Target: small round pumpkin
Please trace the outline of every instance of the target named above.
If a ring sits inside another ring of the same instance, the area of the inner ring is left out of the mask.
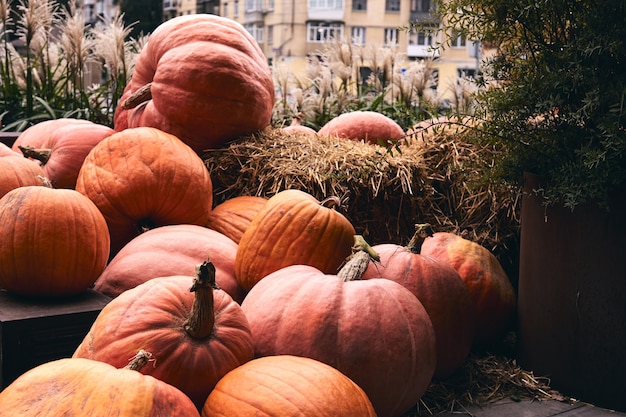
[[[362,251],[344,265],[338,275],[328,275],[309,265],[293,265],[278,270],[266,276],[251,289],[241,305],[249,321],[257,357],[276,355],[293,355],[311,358],[335,367],[363,389],[372,403],[379,417],[399,417],[419,401],[431,381],[436,365],[435,334],[428,314],[419,300],[406,287],[387,279],[357,279],[370,261],[362,256]]]
[[[346,376],[334,368],[323,363],[309,358],[287,355],[279,355],[254,359],[231,371],[220,380],[208,398],[202,411],[202,417],[212,417],[235,416],[241,417],[272,416],[358,417],[377,417],[372,405],[362,389]]]
[[[516,309],[516,293],[506,273],[497,259],[489,250],[477,243],[450,232],[436,232],[431,236],[425,238],[421,248],[421,255],[436,257],[450,264],[459,274],[468,288],[475,311],[476,329],[474,343],[478,345],[484,345],[498,341],[512,325]]]
[[[20,134],[14,143],[12,149],[20,152],[26,156],[38,161],[41,165],[47,177],[55,188],[65,188],[74,189],[79,171],[85,158],[91,149],[102,140],[114,133],[113,128],[86,120],[69,118],[62,118],[40,122],[30,127]]]
[[[437,361],[434,378],[443,379],[448,377],[461,367],[471,350],[474,340],[475,328],[474,309],[468,288],[455,269],[447,263],[437,258],[420,254],[422,238],[418,229],[410,242],[405,246],[394,244],[382,244],[371,246],[379,258],[377,262],[371,262],[361,278],[366,279],[381,277],[395,281],[411,291],[420,301],[428,313],[432,323],[436,337]]]
[[[101,417],[121,416],[128,417],[157,417],[166,415],[172,417],[199,417],[198,411],[190,399],[178,389],[156,378],[142,374],[135,369],[152,366],[147,352],[140,352],[127,358],[132,363],[122,368],[116,368],[104,362],[80,358],[66,358],[44,363],[22,374],[0,393],[0,415],[8,417],[57,416],[78,416]]]
[[[154,278],[125,292],[107,304],[98,315],[90,330],[72,356],[98,360],[120,368],[138,347],[150,352],[155,359],[154,366],[147,366],[141,369],[142,373],[151,375],[178,388],[190,397],[196,406],[201,409],[207,397],[219,379],[231,370],[254,358],[254,351],[248,321],[240,306],[225,292],[215,286],[215,267],[209,260],[198,266],[196,277],[175,276]]]
[[[241,287],[248,291],[266,275],[288,265],[304,264],[315,267],[326,273],[336,273],[346,257],[350,255],[355,233],[354,228],[350,221],[334,208],[339,199],[333,198],[321,202],[306,192],[294,189],[288,189],[280,192],[271,197],[252,220],[240,239],[235,260],[235,274]]]
[[[238,244],[241,237],[254,217],[266,203],[268,199],[264,197],[243,195],[230,198],[215,206],[211,212],[207,224],[208,227],[222,233],[230,238]]]
[[[45,173],[39,165],[17,154],[0,157],[0,198],[8,192],[16,188],[30,185],[34,186],[43,184],[43,180]]]
[[[76,189],[94,202],[106,219],[111,235],[111,256],[117,254],[122,247],[142,232],[160,226],[172,224],[186,224],[205,225],[212,207],[213,191],[210,175],[202,159],[188,146],[175,136],[154,128],[140,127],[114,133],[97,144],[87,156],[79,172]]]
[[[78,294],[90,287],[102,272],[108,260],[110,240],[106,222],[99,210],[88,198],[74,190],[68,189],[54,189],[44,186],[25,186],[10,191],[0,199],[0,287],[17,294],[28,296],[66,296]]]
[[[274,102],[274,87],[273,78],[266,58],[256,41],[242,25],[230,19],[210,14],[194,14],[176,17],[163,23],[152,32],[149,42],[137,57],[132,78],[125,89],[115,113],[114,124],[115,130],[144,126],[154,127],[173,134],[181,139],[197,152],[217,147],[226,142],[262,129],[270,125]]]
[[[338,115],[330,120],[318,130],[318,135],[323,136],[331,136],[331,135],[356,141],[362,141],[387,147],[398,142],[405,137],[405,132],[399,124],[389,117],[381,113],[373,111],[353,111]]]

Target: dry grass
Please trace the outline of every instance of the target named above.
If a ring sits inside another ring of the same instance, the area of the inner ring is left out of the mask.
[[[284,189],[293,188],[304,190],[321,200],[332,195],[346,198],[343,212],[370,244],[389,243],[407,244],[410,239],[416,223],[431,223],[438,230],[453,231],[481,244],[489,249],[506,264],[517,243],[519,201],[517,191],[507,187],[482,183],[481,171],[497,157],[490,148],[473,146],[463,139],[462,132],[451,127],[442,131],[430,131],[417,135],[411,142],[388,150],[384,147],[332,137],[312,137],[305,135],[283,133],[280,129],[270,128],[256,135],[239,139],[222,148],[205,152],[204,159],[212,175],[215,192],[215,204],[238,195],[257,195],[269,197]]]

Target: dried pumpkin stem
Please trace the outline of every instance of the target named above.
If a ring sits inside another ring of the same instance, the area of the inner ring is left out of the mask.
[[[188,319],[183,325],[186,332],[194,339],[203,339],[209,337],[213,332],[215,322],[213,289],[219,289],[216,283],[215,276],[216,270],[214,265],[208,260],[196,267],[196,275],[190,291],[196,293]]]
[[[156,360],[151,353],[141,349],[136,355],[131,358],[129,364],[124,368],[132,370],[139,371],[150,361],[154,362]]]
[[[361,235],[355,235],[355,242],[352,248],[353,252],[339,271],[337,275],[342,281],[346,282],[360,279],[367,268],[371,260],[380,260],[379,256]]]
[[[36,149],[31,146],[26,146],[18,145],[18,147],[22,153],[25,157],[34,159],[40,161],[44,166],[50,158],[51,154],[51,149]]]
[[[415,224],[415,232],[411,239],[406,247],[411,253],[418,254],[421,252],[421,248],[424,241],[427,237],[432,237],[434,233],[431,225],[427,223],[421,224]]]
[[[148,101],[152,99],[151,88],[151,82],[138,89],[129,97],[121,103],[121,108],[125,110],[132,109],[138,106],[142,103]]]
[[[322,207],[332,208],[341,206],[341,200],[339,197],[335,196],[331,196],[319,202]]]

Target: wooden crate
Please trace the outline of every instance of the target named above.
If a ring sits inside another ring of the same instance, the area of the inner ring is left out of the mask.
[[[4,388],[24,372],[36,366],[49,361],[71,356],[90,328],[100,311],[111,299],[105,295],[89,289],[77,296],[50,300],[26,298],[10,294],[0,289],[0,389]]]

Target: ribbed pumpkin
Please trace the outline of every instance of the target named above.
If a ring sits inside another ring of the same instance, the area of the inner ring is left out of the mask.
[[[45,363],[34,368],[21,375],[0,393],[0,417],[66,416],[111,417],[115,416],[134,417],[198,417],[199,413],[189,398],[177,388],[150,376],[143,375],[135,369],[154,366],[143,351],[135,356],[129,356],[126,361],[133,360],[129,366],[119,369],[100,361],[78,358],[67,358]],[[143,362],[138,365],[135,359],[139,359]]]
[[[384,146],[389,146],[396,143],[404,137],[405,133],[401,126],[391,118],[375,111],[353,111],[338,115],[327,122],[318,132],[318,136],[332,136]]]
[[[86,120],[69,118],[63,118],[40,122],[26,129],[15,141],[12,148],[28,157],[40,162],[46,176],[55,188],[65,188],[74,189],[79,171],[85,158],[91,149],[102,140],[115,132],[112,128]]]
[[[14,151],[11,147],[6,144],[2,142],[0,142],[0,157],[5,156],[21,156],[21,153]]]
[[[372,403],[379,417],[399,417],[417,403],[430,383],[436,366],[435,334],[428,314],[418,299],[402,285],[387,279],[358,280],[370,259],[363,259],[364,252],[359,252],[341,269],[340,276],[325,274],[309,265],[294,265],[280,269],[266,276],[251,289],[241,305],[249,321],[257,357],[276,355],[294,355],[315,359],[334,367],[350,378],[363,389]]]
[[[7,192],[19,187],[31,185],[42,185],[45,173],[41,167],[36,163],[16,154],[10,155],[0,156],[0,197],[4,196]]]
[[[379,261],[370,263],[361,279],[378,278],[382,277],[396,282],[408,289],[420,300],[429,315],[436,335],[437,361],[434,377],[440,379],[448,377],[461,367],[465,361],[473,345],[475,329],[474,309],[469,291],[464,282],[454,268],[440,259],[420,254],[423,236],[418,229],[410,242],[405,246],[390,243],[375,245],[371,248],[378,255]]]
[[[235,274],[240,285],[247,291],[266,275],[286,266],[300,264],[313,266],[326,273],[336,273],[346,257],[350,255],[355,233],[353,224],[334,208],[339,199],[333,198],[320,202],[314,197],[304,191],[289,189],[280,192],[271,197],[252,220],[240,239],[235,261]]]
[[[238,245],[223,234],[205,227],[196,225],[183,224],[163,226],[148,231],[136,237],[123,247],[109,263],[94,284],[95,290],[114,298],[123,292],[147,281],[152,278],[175,275],[191,276],[195,275],[195,266],[209,257],[216,269],[216,284],[240,304],[245,294],[238,284],[234,272],[234,261]]]
[[[258,196],[247,196],[243,195],[230,198],[215,206],[211,212],[207,224],[208,227],[222,233],[230,238],[238,244],[241,237],[254,217],[267,202],[267,198]]]
[[[161,24],[150,36],[150,40],[137,58],[132,78],[125,90],[115,113],[115,130],[123,130],[129,127],[150,126],[174,134],[183,140],[197,152],[214,148],[228,141],[269,126],[274,104],[274,87],[272,75],[266,58],[256,41],[242,25],[230,19],[210,14],[196,14],[176,17]]]
[[[66,189],[54,189],[44,186],[25,186],[10,191],[0,199],[0,287],[17,294],[29,296],[66,296],[78,294],[91,286],[103,270],[108,259],[110,241],[106,221],[98,209],[88,198],[74,190]]]
[[[97,144],[87,156],[79,172],[76,189],[91,199],[105,216],[111,235],[111,256],[115,255],[127,243],[142,232],[160,226],[174,224],[186,224],[205,225],[212,207],[213,191],[210,175],[202,159],[190,148],[175,136],[154,128],[141,127],[117,132]]]
[[[121,367],[138,348],[151,352],[155,360],[153,366],[142,367],[142,373],[151,375],[178,388],[190,397],[196,406],[201,409],[207,397],[219,379],[231,370],[254,358],[254,351],[248,322],[240,306],[225,292],[215,287],[215,269],[209,260],[198,266],[196,278],[179,276],[154,278],[127,291],[115,298],[101,310],[90,330],[76,350],[74,356],[102,361],[117,367]]]
[[[426,237],[422,245],[421,254],[438,258],[446,262],[456,269],[468,288],[475,309],[476,331],[474,339],[475,344],[484,345],[498,341],[511,326],[516,310],[516,293],[506,273],[497,259],[489,250],[477,243],[450,232],[436,232],[430,237]]]
[[[376,417],[375,411],[363,390],[346,376],[334,368],[318,361],[308,358],[286,355],[280,355],[255,359],[235,369],[222,378],[209,396],[202,411],[202,417],[216,417],[231,416],[244,417],[271,416],[357,417]]]

